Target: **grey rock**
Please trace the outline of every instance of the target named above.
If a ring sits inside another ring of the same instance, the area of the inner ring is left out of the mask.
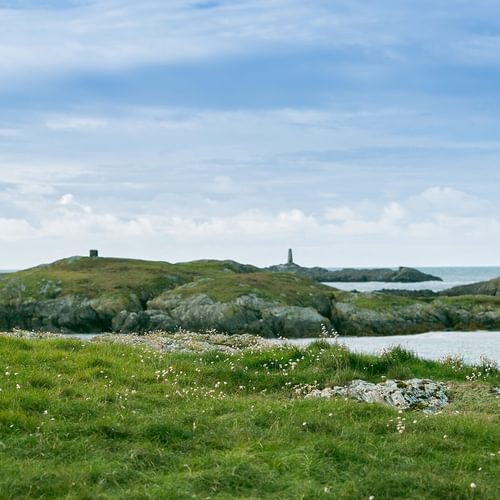
[[[460,286],[455,287],[442,291],[441,295],[449,296],[470,295],[479,295],[500,296],[500,278],[496,278],[491,280]]]
[[[446,392],[446,387],[445,383],[424,379],[415,378],[407,380],[388,380],[382,383],[376,384],[357,379],[352,381],[349,385],[322,389],[324,390],[314,389],[304,397],[309,398],[329,398],[337,396],[347,397],[369,403],[382,403],[401,409],[415,409],[427,413],[434,413],[448,404],[448,398]]]
[[[292,263],[269,266],[267,270],[273,272],[281,272],[297,274],[302,277],[307,277],[315,281],[326,282],[364,282],[368,281],[385,282],[398,282],[405,283],[431,281],[443,281],[440,277],[424,273],[413,268],[404,267],[400,267],[396,270],[387,268],[375,269],[345,269],[334,271],[319,267],[308,268]]]

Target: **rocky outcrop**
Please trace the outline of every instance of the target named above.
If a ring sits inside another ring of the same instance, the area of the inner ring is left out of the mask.
[[[339,396],[352,398],[362,402],[387,404],[400,409],[413,409],[422,411],[426,413],[434,413],[448,404],[448,399],[445,383],[424,379],[415,378],[407,380],[388,380],[382,383],[376,384],[360,380],[354,380],[348,385],[322,389],[312,389],[304,398],[328,398]]]
[[[441,295],[449,296],[472,295],[477,295],[500,296],[500,278],[496,278],[491,280],[465,285],[455,287],[442,291]]]
[[[195,293],[186,297],[171,289],[143,304],[133,292],[127,296],[103,296],[91,299],[78,296],[65,296],[44,300],[26,299],[0,305],[0,328],[8,330],[16,328],[52,331],[85,332],[113,331],[118,332],[176,331],[180,328],[203,331],[212,329],[233,334],[249,333],[266,337],[317,337],[323,324],[329,329],[333,327],[342,335],[394,335],[418,333],[435,330],[500,330],[500,303],[493,297],[483,300],[455,298],[432,298],[414,299],[377,293],[365,294],[312,295],[308,304],[285,304],[275,300],[263,298],[251,293],[227,300],[216,300],[204,293]]]
[[[91,299],[83,297],[70,295],[46,300],[40,300],[28,299],[7,304],[0,304],[0,327],[6,329],[17,328],[35,330],[41,330],[57,332],[99,332],[112,330],[112,323],[115,316],[125,309],[131,314],[142,309],[140,302],[134,294],[130,294],[128,298],[107,296]]]
[[[365,300],[367,307],[361,307],[351,302],[335,302],[335,310],[333,314],[335,327],[341,334],[361,336],[370,335],[396,335],[418,333],[440,330],[495,330],[500,329],[500,308],[498,303],[476,303],[472,302],[468,304],[450,303],[438,300],[434,300],[426,303],[417,301],[408,305],[399,305],[383,307],[371,307],[370,300],[383,300],[383,295],[373,294],[374,298]]]
[[[320,334],[322,325],[331,327],[331,318],[320,313],[330,312],[331,308],[318,298],[318,308],[284,305],[264,300],[253,295],[244,295],[227,302],[216,301],[204,294],[196,294],[189,297],[183,297],[172,292],[167,292],[148,302],[146,311],[133,315],[122,312],[113,323],[114,330],[124,332],[160,329],[167,331],[174,331],[180,327],[197,330],[213,329],[234,334],[248,333],[269,337],[315,337]]]
[[[283,272],[296,274],[303,277],[307,277],[315,281],[324,282],[366,282],[370,281],[379,282],[397,282],[406,283],[432,281],[443,281],[439,277],[424,273],[415,269],[406,267],[400,267],[396,270],[392,269],[344,269],[336,271],[332,271],[318,267],[309,268],[300,266],[294,263],[290,263],[272,266],[266,269],[272,272]]]

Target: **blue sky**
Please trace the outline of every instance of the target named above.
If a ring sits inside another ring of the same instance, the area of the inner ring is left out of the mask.
[[[102,254],[174,261],[202,258],[230,258],[263,266],[285,260],[287,247],[294,246],[296,260],[306,265],[343,266],[414,265],[498,265],[500,241],[500,92],[500,7],[495,1],[423,0],[417,3],[391,0],[369,2],[355,0],[131,1],[0,0],[0,268],[20,268],[99,248]]]

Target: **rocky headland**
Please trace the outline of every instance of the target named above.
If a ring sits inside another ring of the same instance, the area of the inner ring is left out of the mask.
[[[17,328],[40,331],[67,332],[140,332],[159,331],[173,332],[183,329],[200,331],[215,330],[232,334],[249,334],[267,337],[315,337],[325,330],[335,329],[340,335],[383,335],[419,333],[431,330],[500,329],[500,297],[496,294],[446,296],[442,295],[402,296],[382,292],[364,293],[344,292],[319,283],[311,278],[297,273],[270,271],[232,261],[214,261],[206,260],[175,264],[125,259],[73,257],[0,277],[0,329],[11,330]]]
[[[393,283],[415,283],[429,281],[441,281],[443,280],[439,277],[424,273],[416,269],[408,267],[399,267],[397,270],[388,268],[362,269],[347,268],[333,271],[319,267],[314,267],[310,268],[301,266],[292,262],[292,263],[281,264],[268,267],[267,270],[274,272],[283,272],[290,273],[309,278],[319,282],[365,282],[369,281]]]
[[[473,295],[500,296],[500,278],[496,278],[490,280],[471,284],[454,287],[441,292],[441,295],[448,296]]]

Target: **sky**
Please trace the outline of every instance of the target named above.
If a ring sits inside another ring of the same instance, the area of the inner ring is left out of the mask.
[[[500,265],[500,6],[496,0],[422,0],[413,3],[400,0],[200,0],[0,0],[0,269],[19,269],[73,255],[86,255],[94,247],[104,256],[130,257],[173,262],[207,258],[230,259],[262,266],[284,262],[291,246],[298,264],[328,266],[387,266]]]

